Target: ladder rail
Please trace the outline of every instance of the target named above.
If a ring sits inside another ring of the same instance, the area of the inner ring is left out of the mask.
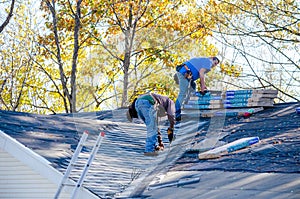
[[[85,165],[84,169],[75,187],[71,196],[71,199],[75,199],[77,197],[77,193],[80,187],[81,187],[85,177],[95,157],[95,155],[98,151],[103,139],[105,135],[105,133],[103,132],[101,132],[98,137],[96,142],[93,148],[89,158],[86,164]]]
[[[59,187],[54,197],[54,199],[58,199],[59,196],[64,186],[66,181],[69,177],[70,173],[74,166],[75,161],[76,162],[79,155],[83,147],[83,145],[86,140],[88,136],[88,131],[84,131],[79,143],[78,144],[76,148],[68,166],[62,179],[59,185]]]

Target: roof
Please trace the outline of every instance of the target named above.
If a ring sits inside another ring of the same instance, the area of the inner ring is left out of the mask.
[[[83,131],[89,131],[88,140],[78,161],[79,167],[75,169],[71,176],[76,180],[79,176],[89,154],[100,132],[105,132],[105,137],[85,179],[83,186],[102,198],[172,198],[174,193],[178,196],[189,193],[191,194],[188,198],[194,198],[200,193],[207,193],[208,185],[215,186],[212,179],[222,175],[233,183],[237,180],[255,175],[269,173],[280,175],[292,174],[295,178],[287,177],[282,177],[282,183],[289,183],[292,178],[295,182],[288,188],[294,190],[286,196],[299,196],[300,190],[299,164],[300,140],[299,134],[300,128],[299,115],[295,113],[295,108],[300,106],[300,103],[283,103],[256,113],[247,119],[238,116],[230,117],[195,118],[192,114],[185,110],[182,122],[176,125],[175,130],[178,137],[170,147],[168,143],[166,133],[167,123],[163,118],[160,122],[166,149],[157,157],[145,157],[143,153],[146,131],[144,124],[134,123],[128,123],[126,117],[126,110],[121,109],[87,113],[52,115],[42,115],[5,111],[0,111],[0,129],[52,163],[53,167],[62,172],[66,169]],[[201,150],[200,145],[208,138],[217,136],[218,140],[212,148],[244,137],[255,136],[260,137],[260,143],[225,155],[217,159],[199,160],[198,155]],[[211,196],[220,194],[220,190],[214,189]],[[188,187],[188,192],[178,188]],[[219,184],[226,179],[218,178]]]

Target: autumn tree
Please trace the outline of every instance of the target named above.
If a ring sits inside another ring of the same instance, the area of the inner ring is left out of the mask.
[[[16,4],[14,14],[9,23],[0,35],[0,78],[1,87],[0,92],[1,108],[6,110],[15,111],[25,111],[38,112],[39,106],[37,102],[43,100],[45,92],[39,88],[43,87],[43,82],[40,77],[38,71],[35,71],[35,66],[33,56],[38,53],[34,42],[35,38],[35,33],[37,26],[34,16],[36,15],[31,3],[27,1],[23,1],[22,4]],[[45,109],[44,105],[41,109]],[[35,91],[40,90],[40,93]],[[46,113],[42,111],[41,113]]]
[[[30,62],[25,73],[29,81],[24,82],[25,93],[29,93],[32,99],[28,98],[24,106],[47,110],[53,112],[77,112],[93,106],[97,108],[106,101],[115,97],[114,103],[119,107],[127,104],[130,97],[146,91],[155,89],[159,93],[174,97],[174,88],[176,88],[172,79],[172,74],[176,65],[193,56],[215,56],[218,52],[214,45],[210,43],[208,38],[215,24],[212,18],[199,8],[198,1],[111,1],[101,0],[72,2],[63,0],[55,1],[43,0],[41,6],[43,17],[37,17],[42,26],[37,30],[28,30],[33,36],[27,41],[35,41],[34,50],[30,51],[28,47],[25,51]],[[31,81],[32,74],[35,74],[35,81]],[[39,35],[37,40],[34,33]],[[22,31],[15,31],[16,35]],[[26,96],[23,91],[21,96]],[[16,23],[21,26],[21,22]]]
[[[41,5],[43,10],[50,15],[44,15],[47,21],[45,26],[52,32],[46,32],[45,35],[40,37],[39,42],[43,49],[42,54],[46,57],[45,62],[49,57],[53,62],[53,66],[57,65],[59,74],[60,84],[55,81],[56,77],[52,74],[48,72],[48,76],[52,81],[52,87],[55,88],[57,93],[61,98],[66,112],[76,112],[76,88],[77,68],[79,53],[80,49],[84,43],[86,38],[81,38],[81,29],[84,18],[82,15],[89,14],[85,13],[82,13],[82,1],[80,0],[73,3],[69,1],[56,1],[44,0]],[[45,72],[49,70],[46,66],[42,66]]]
[[[170,85],[170,78],[167,73],[169,67],[174,70],[175,66],[189,57],[190,46],[195,43],[200,46],[201,42],[205,43],[205,39],[210,33],[209,29],[215,25],[210,16],[205,14],[201,9],[198,9],[197,1],[169,1],[163,0],[157,1],[141,0],[129,1],[105,1],[105,8],[107,11],[102,17],[102,24],[106,25],[105,28],[99,26],[98,28],[102,30],[105,36],[99,37],[95,37],[99,42],[110,54],[111,58],[115,60],[115,64],[109,67],[115,69],[121,69],[123,74],[122,87],[121,106],[125,106],[128,102],[128,94],[135,95],[139,87],[143,92],[148,88],[166,88],[167,82],[159,82],[160,78],[168,80]],[[210,49],[203,45],[201,51],[208,51],[204,55],[216,55],[217,51],[210,47]],[[112,44],[111,42],[118,38],[119,45],[116,42]],[[119,50],[115,46],[119,46]],[[198,52],[197,56],[200,56]]]

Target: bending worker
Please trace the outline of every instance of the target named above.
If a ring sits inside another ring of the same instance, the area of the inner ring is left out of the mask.
[[[140,118],[146,125],[147,130],[146,143],[145,148],[144,155],[150,156],[154,156],[158,155],[158,151],[164,149],[164,147],[158,126],[158,117],[162,117],[167,115],[169,121],[168,134],[168,138],[170,143],[173,141],[174,137],[175,110],[175,105],[173,101],[167,97],[153,93],[147,93],[136,98],[130,106],[127,112],[127,117],[130,122],[132,122],[132,118]]]
[[[177,76],[179,81],[179,93],[177,99],[175,103],[176,111],[175,113],[176,121],[181,121],[181,107],[184,100],[187,95],[188,92],[195,92],[196,90],[196,85],[194,81],[195,81],[200,78],[200,83],[201,93],[204,94],[207,92],[207,88],[205,84],[205,74],[211,70],[214,67],[220,63],[219,59],[216,57],[200,57],[196,58],[193,58],[185,62],[177,68],[178,68]]]

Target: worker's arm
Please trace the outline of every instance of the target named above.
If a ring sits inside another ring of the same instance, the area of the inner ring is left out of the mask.
[[[199,72],[200,80],[201,91],[204,92],[206,90],[207,90],[205,83],[205,72],[208,70],[204,68],[201,68]]]

